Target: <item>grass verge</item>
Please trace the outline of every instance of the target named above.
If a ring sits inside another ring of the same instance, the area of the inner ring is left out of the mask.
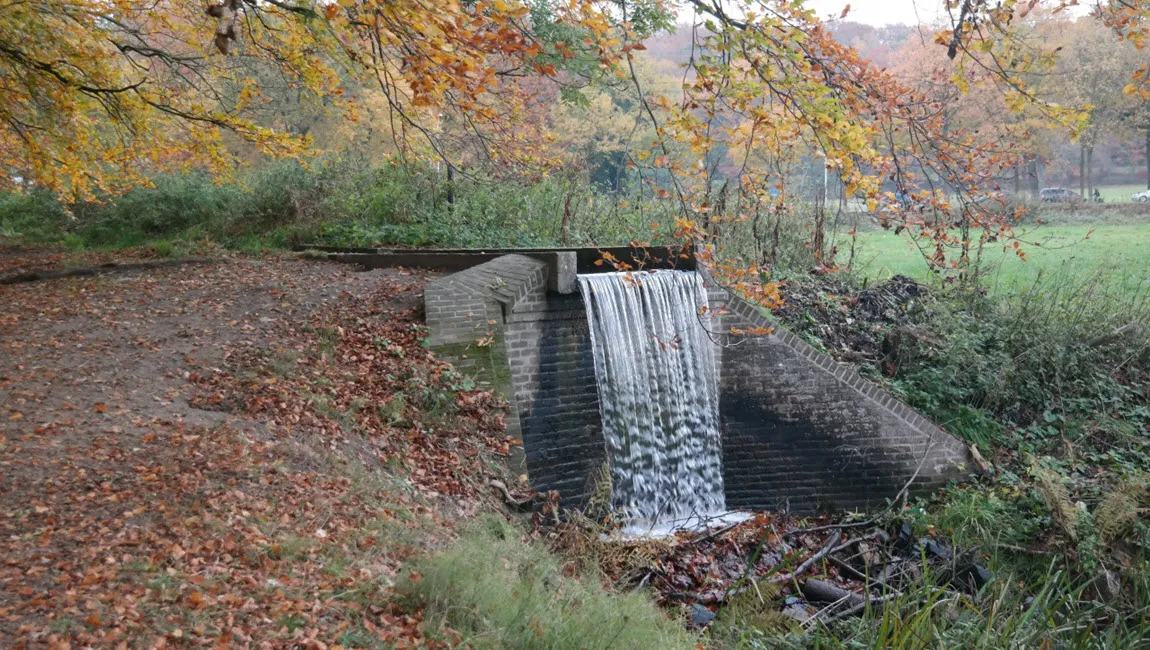
[[[579,573],[537,542],[522,542],[522,532],[496,516],[485,517],[443,553],[415,560],[398,586],[403,603],[410,608],[425,608],[424,626],[427,636],[475,648],[547,648],[557,650],[596,650],[641,648],[690,649],[700,642],[679,623],[668,618],[644,593],[614,594],[603,587],[604,578],[592,572]]]

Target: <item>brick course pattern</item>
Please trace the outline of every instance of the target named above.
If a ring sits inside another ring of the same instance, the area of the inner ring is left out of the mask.
[[[715,333],[725,348],[721,364],[720,398],[726,494],[728,507],[814,512],[873,507],[887,503],[913,477],[912,493],[921,493],[960,476],[969,460],[967,446],[873,383],[861,378],[850,364],[839,363],[781,327],[748,302],[721,291],[711,291],[712,308],[719,315]],[[772,335],[732,333],[732,328],[744,330],[762,327],[774,329]]]
[[[711,312],[718,314],[711,326],[721,347],[715,357],[719,368],[724,474],[728,507],[755,509],[784,509],[801,512],[877,506],[892,498],[913,475],[915,492],[933,488],[960,474],[968,452],[964,445],[873,384],[860,378],[849,364],[839,364],[761,314],[757,308],[729,294],[707,278]],[[430,283],[424,296],[431,344],[444,357],[506,397],[512,405],[508,434],[522,438],[531,485],[538,491],[558,490],[567,507],[584,503],[606,462],[591,345],[583,302],[580,293],[554,293],[554,274],[546,261],[519,255],[505,255]],[[776,331],[769,335],[732,335],[731,328],[771,327]]]
[[[513,410],[508,419],[509,435],[523,439],[526,467],[534,488],[541,491],[558,490],[566,507],[580,506],[605,460],[592,351],[583,303],[578,293],[561,294],[548,291],[548,263],[520,255],[506,255],[432,282],[425,291],[426,318],[430,329],[430,344],[444,360],[490,384],[511,403]],[[486,339],[492,342],[480,348],[475,341]]]

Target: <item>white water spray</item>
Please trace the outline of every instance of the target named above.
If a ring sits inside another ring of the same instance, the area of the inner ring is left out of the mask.
[[[629,530],[668,530],[696,526],[725,512],[718,405],[718,386],[712,342],[700,319],[700,309],[708,303],[701,277],[695,272],[661,270],[652,272],[590,274],[578,276],[590,327],[603,428],[612,479],[612,498],[614,509],[630,521]]]

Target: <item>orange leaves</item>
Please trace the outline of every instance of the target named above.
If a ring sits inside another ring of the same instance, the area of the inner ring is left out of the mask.
[[[16,186],[15,180],[30,179],[69,198],[91,199],[99,192],[115,193],[145,181],[150,167],[179,168],[202,166],[223,176],[235,165],[234,147],[225,146],[225,132],[267,155],[297,157],[312,151],[312,141],[281,121],[267,119],[269,105],[284,101],[282,89],[288,88],[301,106],[320,105],[357,120],[356,103],[377,87],[386,112],[428,134],[439,113],[450,110],[497,145],[490,148],[506,156],[497,141],[515,142],[516,119],[529,105],[516,80],[525,69],[550,77],[559,74],[555,60],[540,60],[546,53],[566,62],[589,51],[608,69],[622,56],[611,18],[592,0],[577,0],[556,6],[554,20],[584,35],[579,44],[564,44],[551,52],[523,28],[530,17],[529,4],[518,0],[428,3],[420,0],[342,0],[326,3],[264,3],[212,0],[205,20],[202,4],[166,3],[155,6],[115,1],[116,22],[104,20],[109,5],[99,0],[35,0],[17,4],[0,16],[0,40],[22,47],[17,58],[4,58],[3,78],[23,81],[2,85],[0,100],[9,119],[0,121],[0,164],[15,173],[0,175],[0,190]],[[283,76],[274,84],[266,84],[269,71]],[[326,20],[323,29],[316,29],[315,19]],[[229,59],[239,52],[243,66]],[[643,46],[632,42],[627,52]]]

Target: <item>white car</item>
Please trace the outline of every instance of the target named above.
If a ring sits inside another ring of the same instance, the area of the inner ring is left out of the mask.
[[[1150,202],[1150,188],[1148,190],[1138,193],[1131,195],[1131,201],[1143,203]]]

